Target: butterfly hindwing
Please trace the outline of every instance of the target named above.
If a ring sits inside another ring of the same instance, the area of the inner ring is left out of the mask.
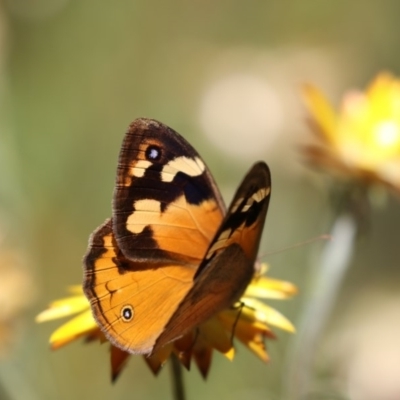
[[[132,260],[163,262],[173,259],[180,262],[197,264],[203,257],[207,247],[223,217],[224,205],[214,180],[197,152],[177,133],[168,127],[154,120],[138,119],[131,124],[125,137],[120,154],[114,200],[113,230],[119,246],[124,255]]]
[[[149,353],[153,351],[154,344],[178,306],[192,286],[195,269],[183,265],[135,263],[125,258],[117,244],[113,233],[111,220],[108,220],[92,234],[89,245],[89,249],[84,259],[85,270],[84,283],[85,294],[89,298],[95,319],[108,339],[116,346],[132,353]]]

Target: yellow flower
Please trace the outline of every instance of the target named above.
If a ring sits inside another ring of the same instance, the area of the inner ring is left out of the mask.
[[[264,341],[265,338],[276,338],[270,327],[274,326],[292,333],[295,329],[290,321],[277,311],[256,298],[286,299],[297,293],[296,287],[291,283],[261,276],[254,278],[236,307],[222,311],[202,324],[194,331],[189,332],[182,337],[169,344],[150,356],[144,356],[145,361],[156,375],[173,352],[188,370],[192,357],[205,378],[210,368],[213,348],[232,360],[235,352],[232,341],[233,335],[264,362],[269,360]],[[99,339],[102,343],[107,341],[94,320],[91,312],[89,303],[80,286],[70,287],[71,296],[52,302],[47,309],[37,316],[36,321],[41,322],[79,314],[61,326],[51,335],[50,342],[52,349],[57,349],[81,337],[85,337],[89,341]],[[116,379],[130,355],[111,344],[111,361],[112,381]]]
[[[0,333],[0,362],[11,355],[11,351],[18,337],[25,311],[29,308],[30,303],[36,294],[31,275],[26,267],[24,258],[18,250],[5,247],[2,242],[0,245]]]
[[[365,92],[353,91],[346,94],[343,99],[339,113],[335,111],[318,89],[311,85],[306,86],[304,92],[306,104],[311,114],[311,122],[315,128],[319,138],[316,144],[305,146],[306,157],[312,164],[328,169],[332,172],[340,173],[346,177],[360,179],[366,183],[375,182],[382,183],[400,192],[400,81],[388,73],[380,73],[370,85]]]

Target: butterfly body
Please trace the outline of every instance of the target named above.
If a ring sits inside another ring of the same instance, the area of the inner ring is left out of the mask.
[[[131,353],[150,354],[204,322],[217,312],[232,305],[242,294],[255,272],[255,262],[270,197],[270,174],[265,162],[256,163],[245,177],[227,211],[213,177],[196,151],[175,131],[154,120],[138,119],[131,124],[124,139],[120,154],[113,203],[113,216],[92,234],[84,261],[84,291],[91,303],[94,316],[107,338],[115,345]]]

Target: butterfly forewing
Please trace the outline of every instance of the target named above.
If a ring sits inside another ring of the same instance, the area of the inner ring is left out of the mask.
[[[154,262],[165,262],[172,259],[185,263],[197,264],[202,258],[223,217],[224,207],[220,194],[212,177],[199,155],[179,134],[157,121],[145,119],[138,119],[131,124],[123,142],[119,160],[114,200],[113,228],[116,240],[123,254],[132,260]]]
[[[193,286],[184,298],[157,341],[155,350],[177,337],[181,331],[192,329],[223,309],[229,307],[238,300],[251,280],[255,272],[256,258],[270,199],[271,183],[269,168],[264,162],[257,162],[247,174],[239,187],[223,221],[208,249],[205,257],[195,274]]]
[[[271,188],[271,180],[269,168],[264,162],[257,162],[245,176],[232,201],[225,217],[210,245],[203,261],[197,271],[196,276],[200,275],[211,259],[221,251],[233,243],[238,243],[241,247],[248,259],[254,262],[257,255],[261,237],[269,204]]]

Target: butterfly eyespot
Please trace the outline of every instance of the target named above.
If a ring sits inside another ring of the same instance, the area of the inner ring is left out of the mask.
[[[121,310],[121,317],[124,322],[129,322],[133,319],[134,315],[134,311],[132,306],[130,305],[125,305]]]
[[[160,159],[161,157],[161,149],[159,146],[153,145],[151,145],[147,147],[145,154],[147,160],[151,161],[155,161]]]

